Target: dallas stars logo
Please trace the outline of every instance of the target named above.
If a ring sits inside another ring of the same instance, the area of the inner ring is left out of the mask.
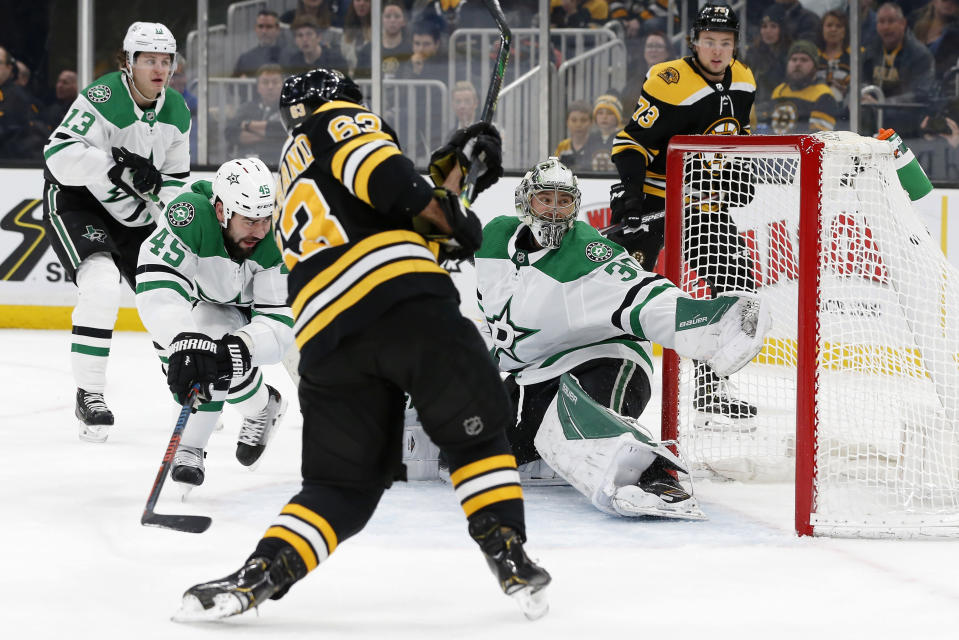
[[[522,327],[514,323],[510,318],[512,297],[506,302],[500,314],[485,318],[490,328],[494,347],[492,353],[494,360],[498,358],[501,352],[517,362],[523,362],[514,352],[518,342],[537,333],[540,329],[531,329]]]
[[[613,253],[612,248],[605,244],[597,241],[588,244],[585,250],[586,257],[593,262],[604,262],[610,259]]]
[[[227,176],[227,180],[229,184],[238,184],[239,180],[239,175],[235,173],[233,173]]]
[[[97,242],[102,243],[106,240],[107,236],[104,230],[95,228],[91,225],[86,225],[86,233],[82,234],[82,237],[86,238],[92,242]]]
[[[112,92],[108,86],[103,84],[99,84],[92,87],[87,90],[87,98],[94,103],[103,103],[109,100]]]

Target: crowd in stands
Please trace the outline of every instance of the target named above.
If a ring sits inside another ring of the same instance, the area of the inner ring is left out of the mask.
[[[904,136],[959,148],[959,72],[959,0],[860,1],[861,132],[873,131],[880,125],[897,129]],[[738,58],[751,68],[757,83],[754,133],[791,133],[848,128],[851,56],[848,9],[844,0],[750,0],[745,13],[747,37],[739,43]],[[256,46],[237,55],[231,75],[257,83],[253,101],[231,105],[223,120],[223,151],[229,155],[257,155],[272,164],[284,137],[276,115],[276,95],[284,76],[317,66],[333,67],[361,80],[371,77],[372,46],[371,0],[299,0],[295,8],[268,1],[255,20]],[[494,26],[484,6],[477,0],[384,0],[381,21],[382,77],[415,81],[416,90],[398,94],[385,113],[397,120],[406,117],[416,131],[414,153],[421,157],[453,128],[475,119],[486,88],[476,78],[449,70],[451,35],[457,28]],[[604,87],[594,95],[552,107],[556,118],[565,117],[566,139],[551,141],[556,153],[570,166],[583,171],[609,171],[608,147],[613,134],[631,116],[647,73],[654,65],[688,54],[684,40],[666,35],[680,32],[680,17],[670,10],[669,0],[551,0],[549,18],[551,29],[611,29],[624,42],[627,62],[625,85]],[[77,93],[77,76],[73,70],[50,70],[56,87],[31,87],[29,68],[0,46],[0,159],[38,159],[43,141],[60,122]],[[508,23],[515,29],[538,26],[538,0],[502,0]],[[171,82],[196,112],[195,88],[181,68]],[[548,57],[557,66],[563,59],[555,37]]]

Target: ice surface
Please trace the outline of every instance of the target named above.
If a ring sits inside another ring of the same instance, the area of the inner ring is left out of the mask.
[[[80,442],[72,412],[75,390],[69,368],[69,332],[5,330],[0,331],[0,421],[5,446],[0,461],[0,559],[0,635],[5,638],[110,639],[271,638],[482,639],[629,638],[653,640],[714,638],[959,638],[959,541],[901,541],[798,539],[792,531],[792,486],[697,482],[696,490],[709,522],[632,521],[600,514],[569,487],[539,487],[526,490],[530,551],[553,575],[548,616],[529,623],[510,599],[502,595],[465,529],[465,521],[450,488],[440,483],[399,484],[387,493],[365,532],[341,545],[331,558],[281,600],[220,624],[179,625],[169,621],[184,588],[238,569],[272,518],[298,488],[300,421],[294,390],[282,367],[267,367],[268,380],[291,400],[286,419],[255,473],[240,466],[233,457],[239,418],[228,410],[226,428],[211,438],[206,483],[181,504],[175,487],[168,484],[157,508],[161,512],[212,515],[214,523],[205,534],[193,535],[139,526],[139,518],[168,440],[176,413],[146,334],[116,333],[108,371],[107,399],[118,420],[105,445]],[[653,408],[644,421],[657,427],[658,415]]]

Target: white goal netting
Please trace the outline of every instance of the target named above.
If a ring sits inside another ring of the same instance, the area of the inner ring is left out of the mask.
[[[738,480],[782,481],[792,478],[800,457],[798,483],[808,483],[812,501],[805,516],[817,534],[871,536],[959,535],[959,272],[949,264],[924,227],[899,184],[889,143],[849,134],[832,133],[799,138],[791,151],[745,147],[731,151],[684,151],[683,172],[670,192],[670,216],[682,212],[682,231],[667,239],[667,257],[677,241],[681,246],[679,285],[698,297],[735,289],[753,289],[772,302],[774,325],[758,358],[726,382],[719,380],[701,365],[681,359],[677,371],[665,371],[664,392],[679,398],[675,424],[684,453],[698,470]],[[806,344],[809,368],[798,368]],[[800,166],[815,173],[800,182]],[[801,447],[804,432],[810,436],[808,453]]]

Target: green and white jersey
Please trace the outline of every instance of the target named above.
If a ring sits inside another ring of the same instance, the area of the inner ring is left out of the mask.
[[[152,222],[154,206],[143,206],[143,200],[132,197],[112,183],[106,174],[114,165],[111,148],[121,147],[150,160],[164,177],[159,196],[161,201],[170,202],[183,186],[190,169],[189,145],[190,113],[182,95],[167,87],[153,109],[143,110],[134,102],[124,76],[119,71],[107,74],[93,82],[78,95],[61,124],[53,132],[43,148],[47,177],[65,187],[85,187],[110,215],[126,226],[141,226]]]
[[[277,363],[293,342],[293,316],[287,302],[287,271],[271,233],[258,243],[250,258],[238,261],[229,256],[224,243],[223,230],[216,216],[211,182],[198,179],[168,205],[165,218],[154,233],[141,245],[136,279],[136,303],[142,321],[157,343],[166,348],[177,334],[187,331],[204,333],[204,327],[197,326],[191,312],[195,301],[239,307],[250,310],[251,322],[241,330],[252,339],[251,354],[255,365]]]
[[[521,250],[516,247],[517,237],[525,227],[516,216],[502,216],[491,221],[484,229],[483,245],[475,256],[478,298],[492,341],[491,353],[502,370],[514,374],[519,384],[532,384],[555,378],[583,362],[598,358],[619,358],[634,361],[651,377],[653,369],[651,341],[672,347],[676,328],[676,299],[686,296],[664,277],[645,271],[623,248],[604,237],[586,222],[577,221],[565,236],[559,249]]]

